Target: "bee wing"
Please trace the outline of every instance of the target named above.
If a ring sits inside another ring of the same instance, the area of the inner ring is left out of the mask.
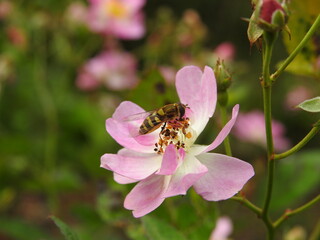
[[[142,123],[153,111],[146,111],[144,112],[136,113],[123,118],[122,120],[124,124],[126,124],[129,129],[129,134],[134,138],[136,138],[141,135],[139,130]]]
[[[142,112],[131,115],[124,118],[123,121],[132,121],[144,119],[150,115],[155,111],[153,110],[151,111]]]

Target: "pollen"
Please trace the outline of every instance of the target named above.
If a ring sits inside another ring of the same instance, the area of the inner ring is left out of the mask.
[[[157,143],[155,143],[155,146],[154,151],[160,154],[164,153],[165,149],[168,145],[173,144],[177,150],[186,148],[186,144],[185,142],[186,140],[191,138],[192,134],[188,129],[190,125],[190,120],[187,118],[180,118],[182,119],[177,119],[170,121],[164,123],[159,134],[159,139]]]
[[[186,135],[186,137],[190,139],[192,136],[191,132],[188,132]]]

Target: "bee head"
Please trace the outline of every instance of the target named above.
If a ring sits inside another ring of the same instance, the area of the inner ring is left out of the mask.
[[[180,118],[184,116],[185,114],[185,110],[187,107],[187,105],[180,103],[179,102],[178,107],[180,115]]]

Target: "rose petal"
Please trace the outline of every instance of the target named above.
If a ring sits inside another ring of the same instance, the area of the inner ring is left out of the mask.
[[[163,202],[165,198],[162,196],[167,187],[167,181],[165,176],[157,175],[153,175],[148,178],[139,182],[131,191],[127,196],[124,203],[124,206],[126,209],[133,210],[133,215],[137,218],[143,216],[157,208]]]
[[[136,14],[130,18],[124,19],[124,21],[114,21],[112,26],[111,24],[109,30],[106,34],[110,31],[114,34],[123,39],[137,39],[142,37],[145,33],[144,18],[143,14],[138,13]]]
[[[181,69],[177,72],[176,79],[176,88],[181,102],[185,104],[188,104],[191,109],[197,109],[198,106],[201,99],[198,92],[200,91],[201,83],[202,72],[198,67],[192,66],[186,66]]]
[[[132,102],[128,101],[123,101],[118,107],[114,113],[112,117],[112,118],[116,120],[121,121],[125,120],[128,116],[130,116],[134,114],[145,112],[145,110],[136,104]]]
[[[254,175],[254,171],[252,166],[248,163],[235,158],[220,154],[210,153],[204,153],[197,156],[201,163],[205,165],[208,169],[208,172],[198,181],[194,185],[196,192],[201,195],[205,199],[211,201],[217,201],[227,199],[231,197],[241,190],[245,183]]]
[[[208,152],[214,149],[221,144],[226,137],[230,132],[232,128],[235,123],[239,110],[239,106],[238,104],[234,106],[232,113],[232,117],[229,121],[220,132],[216,138],[204,151],[204,152]]]
[[[126,184],[133,183],[139,181],[139,180],[128,178],[116,173],[114,173],[113,176],[115,181],[120,184]]]
[[[205,98],[204,102],[206,105],[206,112],[208,117],[212,117],[215,110],[217,99],[217,88],[216,79],[213,71],[210,67],[206,66],[205,67],[204,72],[202,77],[201,92],[202,97]]]
[[[161,164],[161,156],[155,153],[139,153],[126,149],[122,149],[116,154],[104,154],[101,158],[101,167],[105,168],[123,176],[128,178],[140,180],[146,178],[152,174],[160,168]]]
[[[139,10],[139,9],[143,7],[146,1],[147,0],[127,0],[125,4],[128,8],[129,9],[133,12],[135,12]]]
[[[179,160],[177,152],[175,147],[173,144],[169,144],[171,145],[168,145],[163,156],[162,161],[161,167],[157,173],[159,175],[172,175],[176,170],[178,166],[179,162],[178,160]]]
[[[144,119],[142,116],[140,119],[130,121],[129,117],[133,115],[139,114],[143,114],[145,112],[142,108],[135,104],[129,101],[125,101],[120,104],[111,118],[107,119],[106,124],[106,128],[109,134],[121,145],[126,148],[130,149],[134,151],[139,152],[153,153],[154,145],[157,141],[158,136],[158,132],[154,132],[144,135],[138,135],[140,125],[141,125]]]
[[[217,220],[215,228],[211,234],[209,240],[227,240],[229,236],[232,233],[233,227],[231,219],[229,217],[223,216],[225,217],[221,217]]]
[[[164,195],[164,197],[169,197],[179,195],[185,195],[188,189],[198,180],[208,171],[207,167],[205,166],[201,163],[193,156],[187,153],[183,162],[179,167],[176,172],[171,178],[169,183],[168,188]]]
[[[188,152],[190,152],[188,153],[194,156],[196,156],[202,153],[206,150],[208,146],[205,145],[193,144],[190,148]]]
[[[217,98],[217,93],[216,80],[212,69],[206,66],[203,73],[198,67],[192,66],[187,66],[178,71],[176,78],[176,86],[179,97],[181,102],[188,105],[194,114],[191,118],[192,124],[192,128],[196,131],[198,136],[202,132],[209,119],[213,114],[215,109]]]

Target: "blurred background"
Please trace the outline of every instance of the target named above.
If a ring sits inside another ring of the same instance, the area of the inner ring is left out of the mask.
[[[243,192],[251,200],[261,207],[265,190],[266,160],[262,111],[262,93],[259,80],[261,72],[261,54],[258,46],[250,46],[246,33],[248,24],[243,18],[250,18],[252,7],[250,1],[192,0],[162,0],[136,1],[96,0],[81,1],[61,0],[0,0],[0,240],[65,239],[49,216],[54,215],[70,226],[80,239],[150,239],[149,222],[183,232],[187,239],[208,239],[219,216],[226,215],[232,219],[233,227],[230,239],[261,239],[265,232],[262,222],[246,208],[231,200],[220,202],[206,202],[191,189],[186,196],[169,198],[158,209],[142,219],[134,219],[130,211],[123,209],[123,200],[133,185],[120,185],[114,182],[112,173],[100,167],[100,157],[105,153],[116,153],[121,147],[105,132],[105,120],[110,117],[120,102],[130,99],[148,111],[178,101],[174,86],[175,73],[183,66],[195,65],[203,69],[205,65],[214,67],[218,58],[223,59],[232,77],[232,84],[229,90],[229,108],[240,102],[239,122],[230,136],[233,155],[252,164],[257,174],[248,182]],[[273,99],[274,137],[278,153],[287,150],[303,138],[319,118],[319,114],[312,114],[298,110],[294,106],[307,99],[319,96],[320,86],[320,32],[318,31],[303,52],[274,85]],[[273,218],[278,217],[287,208],[296,208],[319,193],[320,150],[319,135],[311,140],[303,150],[277,164],[274,194],[271,205]],[[301,3],[297,0],[291,3],[289,23],[291,38],[288,33],[281,34],[274,51],[272,71],[299,42],[312,23],[320,8],[319,2],[311,0]],[[287,239],[288,234],[295,231],[307,240],[319,220],[320,204],[288,220],[280,229],[277,239]],[[198,144],[212,142],[221,126],[218,108],[205,131],[198,140]],[[216,150],[224,153],[222,146]],[[247,124],[245,134],[243,124]]]

